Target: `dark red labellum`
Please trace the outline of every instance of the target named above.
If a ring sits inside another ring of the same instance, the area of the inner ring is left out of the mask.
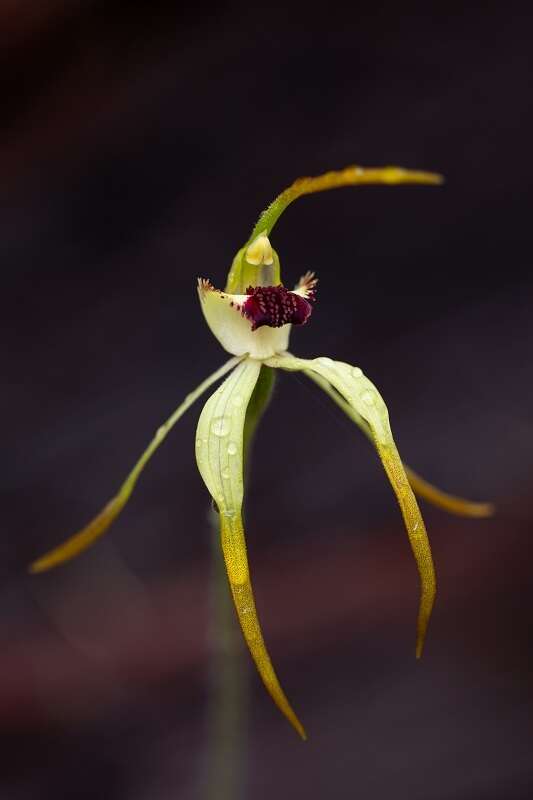
[[[263,326],[280,327],[289,323],[297,325],[301,325],[306,323],[312,311],[312,306],[310,302],[302,297],[288,290],[281,285],[266,287],[247,287],[246,294],[250,297],[242,304],[241,313],[252,322],[252,331]]]

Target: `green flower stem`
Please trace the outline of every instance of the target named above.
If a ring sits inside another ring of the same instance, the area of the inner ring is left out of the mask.
[[[210,693],[208,715],[207,767],[206,800],[237,800],[246,796],[246,752],[249,685],[249,674],[242,635],[235,613],[220,543],[219,516],[215,509],[211,508],[209,515],[212,551],[209,642],[211,658],[210,671]],[[251,446],[258,424],[271,398],[275,380],[274,370],[263,366],[247,409],[244,432],[245,475],[249,469]]]
[[[262,366],[256,385],[248,406],[245,420],[244,433],[244,449],[245,477],[247,473],[251,444],[259,423],[271,399],[274,388],[276,375],[274,369],[266,366]]]
[[[245,749],[248,705],[248,688],[249,674],[245,660],[243,639],[235,613],[220,544],[219,516],[212,507],[209,514],[211,530],[211,574],[209,639],[210,657],[210,688],[208,713],[207,774],[206,800],[238,800],[245,796],[245,779],[244,766],[246,759]]]

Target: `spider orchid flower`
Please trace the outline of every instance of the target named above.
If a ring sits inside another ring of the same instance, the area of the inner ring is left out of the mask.
[[[305,731],[282,690],[266,649],[256,611],[247,556],[242,514],[243,500],[243,464],[246,451],[246,421],[254,402],[250,402],[267,368],[303,372],[332,398],[373,443],[398,501],[420,576],[420,592],[415,655],[420,658],[435,595],[436,581],[430,545],[415,494],[450,512],[471,517],[488,517],[493,511],[489,504],[471,502],[446,494],[422,479],[402,463],[390,429],[388,410],[378,390],[357,366],[323,357],[302,360],[288,353],[291,326],[307,324],[315,302],[317,279],[308,271],[292,291],[281,284],[279,257],[269,242],[272,229],[285,208],[300,196],[345,186],[364,184],[441,184],[440,175],[391,167],[372,169],[352,167],[295,182],[262,213],[248,241],[234,258],[224,290],[215,289],[208,279],[198,279],[198,292],[201,308],[209,328],[232,358],[192,391],[159,429],[118,492],[84,529],[31,564],[30,572],[43,572],[76,556],[104,534],[127,502],[145,465],[179,419],[198,398],[221,378],[226,378],[207,401],[199,417],[196,436],[196,457],[199,470],[219,514],[221,543],[233,599],[244,637],[264,684],[280,710],[304,739]]]

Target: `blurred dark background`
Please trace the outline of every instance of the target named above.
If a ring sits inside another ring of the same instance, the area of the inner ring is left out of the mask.
[[[193,440],[200,405],[187,415],[152,462],[129,505],[107,537],[76,562],[43,576],[25,576],[26,564],[88,520],[115,490],[157,427],[179,400],[226,358],[202,321],[194,289],[197,274],[222,284],[233,254],[244,243],[259,211],[296,177],[354,163],[432,169],[446,174],[445,187],[365,187],[303,198],[286,213],[272,237],[289,284],[308,268],[320,273],[319,302],[310,325],[293,334],[292,349],[303,356],[327,355],[361,365],[384,393],[401,454],[411,466],[447,490],[498,504],[493,520],[459,520],[422,504],[434,550],[440,589],[423,662],[413,660],[418,581],[398,510],[377,460],[361,435],[305,380],[283,375],[257,441],[248,497],[248,540],[260,616],[279,676],[311,736],[306,746],[298,741],[250,669],[250,716],[241,757],[245,797],[521,800],[533,796],[531,745],[533,584],[530,567],[533,486],[531,209],[533,200],[531,15],[502,2],[441,12],[437,6],[396,4],[271,8],[235,2],[194,8],[155,0],[151,4],[65,0],[9,1],[0,5],[0,261],[2,265],[2,383],[0,688],[1,800],[82,797],[139,800],[203,797],[209,702],[208,612],[210,551],[206,493],[194,463]]]

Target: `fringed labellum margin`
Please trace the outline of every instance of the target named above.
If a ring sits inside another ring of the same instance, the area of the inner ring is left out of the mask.
[[[285,351],[288,347],[291,325],[304,325],[308,320],[312,311],[312,304],[316,299],[316,289],[317,281],[313,273],[309,272],[300,279],[295,289],[291,291],[282,286],[248,286],[245,294],[232,294],[215,289],[207,279],[198,279],[198,293],[203,313],[207,323],[213,334],[227,351],[235,355],[248,355],[253,358],[264,359]]]

